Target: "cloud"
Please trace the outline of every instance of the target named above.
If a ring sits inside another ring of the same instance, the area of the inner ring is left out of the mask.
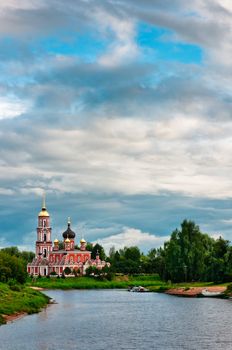
[[[146,233],[138,229],[133,228],[125,227],[121,233],[104,238],[98,240],[98,243],[102,245],[107,253],[107,255],[110,249],[113,245],[117,251],[118,250],[124,247],[137,246],[144,251],[148,252],[147,251],[153,248],[159,248],[162,244],[170,238],[168,236],[164,237],[157,236]]]
[[[112,15],[108,13],[99,11],[97,15],[101,28],[105,31],[112,30],[115,36],[115,39],[108,49],[108,51],[99,57],[98,62],[102,65],[108,67],[114,67],[122,63],[126,60],[127,62],[132,60],[133,61],[136,59],[139,53],[139,49],[137,45],[135,40],[136,32],[135,23],[131,20],[119,18]]]
[[[216,240],[220,238],[221,236],[223,239],[223,235],[222,234],[214,233],[209,235],[211,236],[210,237]]]
[[[12,189],[16,188],[24,193],[34,192],[38,193],[42,188],[63,193],[74,192],[117,193],[126,195],[145,194],[160,194],[168,192],[207,198],[228,198],[232,197],[231,186],[231,179],[227,175],[231,149],[231,136],[232,124],[229,120],[222,124],[218,121],[207,121],[194,116],[186,118],[178,116],[157,121],[126,118],[96,119],[84,126],[75,129],[37,128],[34,134],[33,131],[24,138],[18,137],[14,130],[1,135],[1,142],[4,147],[4,151],[1,155],[2,162],[0,178],[7,188]],[[14,157],[17,149],[17,159]],[[37,142],[33,143],[36,136]]]
[[[224,0],[195,0],[191,1],[175,0],[169,2],[144,0],[66,1],[57,0],[45,1],[1,1],[0,10],[0,149],[1,236],[7,234],[10,242],[22,243],[22,236],[31,231],[33,222],[23,216],[23,212],[31,209],[44,187],[52,199],[57,216],[57,231],[63,224],[64,216],[80,214],[80,220],[88,223],[89,235],[94,239],[107,237],[122,231],[122,227],[135,227],[142,232],[167,235],[186,215],[203,224],[207,232],[224,231],[226,237],[230,236],[230,224],[220,219],[230,220],[231,212],[232,185],[230,176],[232,119],[231,106],[231,2]],[[188,62],[182,59],[186,46],[194,46],[202,55],[201,59]],[[70,203],[70,207],[60,209],[57,201]],[[164,59],[159,51],[162,43],[166,50]],[[77,202],[77,198],[81,198],[81,206]],[[114,233],[108,227],[116,227]]]
[[[4,248],[8,246],[9,246],[9,242],[7,242],[7,241],[4,237],[0,237],[0,249]]]
[[[29,106],[24,102],[16,98],[6,97],[0,97],[0,120],[3,119],[14,118],[26,112]]]

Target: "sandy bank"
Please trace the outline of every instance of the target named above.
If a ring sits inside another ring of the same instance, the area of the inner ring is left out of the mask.
[[[45,290],[45,289],[41,287],[32,286],[28,287],[34,290],[41,291]]]
[[[221,293],[225,292],[226,288],[227,287],[221,286],[211,286],[209,287],[196,287],[184,288],[180,288],[170,289],[165,292],[167,294],[179,296],[194,297],[195,297],[201,294],[203,290],[207,289],[207,291],[212,292],[221,292]]]
[[[9,315],[2,315],[6,322],[7,323],[9,323],[19,319],[27,315],[29,315],[25,312],[19,312]]]

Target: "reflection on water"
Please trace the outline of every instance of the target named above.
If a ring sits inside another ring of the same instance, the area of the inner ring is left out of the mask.
[[[231,330],[232,316],[232,302],[228,300],[204,299],[193,299],[179,298],[162,294],[148,293],[130,293],[121,290],[81,291],[48,291],[48,295],[55,299],[58,303],[50,306],[39,314],[29,316],[10,324],[0,327],[0,349],[9,350],[21,349],[28,350],[79,349],[100,350],[143,349],[171,350],[176,349],[199,350],[208,349],[213,350],[232,349],[232,335]]]

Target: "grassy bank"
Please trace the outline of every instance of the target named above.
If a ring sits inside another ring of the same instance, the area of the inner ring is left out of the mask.
[[[114,277],[111,281],[105,280],[101,281],[96,279],[92,277],[62,278],[39,278],[36,282],[28,281],[29,286],[30,285],[47,289],[114,289],[119,288],[126,289],[130,286],[138,286],[140,285],[147,288],[153,292],[163,292],[169,289],[183,288],[187,290],[194,287],[206,287],[215,286],[216,284],[212,282],[199,282],[185,283],[171,284],[160,280],[159,275],[147,275],[129,276],[125,275],[123,276],[118,276]]]
[[[55,278],[40,278],[34,283],[29,282],[31,285],[48,289],[107,289],[124,288],[128,288],[128,286],[136,286],[141,285],[145,287],[153,287],[158,289],[167,287],[166,283],[161,281],[157,275],[151,275],[147,276],[118,276],[114,277],[111,281],[105,280],[101,281],[91,277],[83,277],[59,279]]]
[[[27,287],[19,286],[11,286],[11,287],[6,284],[0,283],[0,324],[4,324],[6,321],[4,315],[12,315],[21,313],[25,313],[30,314],[39,312],[42,308],[48,304],[49,298],[45,295],[39,292]]]

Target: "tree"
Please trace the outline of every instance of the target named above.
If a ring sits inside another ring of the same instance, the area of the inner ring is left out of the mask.
[[[127,248],[126,247],[125,254],[125,259],[130,260],[134,260],[132,261],[139,262],[140,260],[141,254],[139,248],[135,246]]]
[[[14,246],[10,247],[7,247],[0,250],[12,256],[15,256],[23,259],[27,263],[32,261],[35,256],[36,255],[32,252],[24,251],[19,251],[18,247]]]
[[[59,250],[63,250],[64,248],[64,242],[60,241],[59,242]]]
[[[89,242],[87,242],[86,247],[87,252],[88,251],[92,251],[93,247],[93,244]]]
[[[96,259],[97,251],[101,260],[105,260],[106,259],[106,255],[105,254],[104,249],[101,245],[97,243],[97,244],[93,246],[91,254],[91,258],[94,259]]]
[[[113,261],[114,260],[116,251],[114,246],[112,246],[109,250],[109,255],[110,261]]]
[[[24,283],[26,280],[27,274],[25,261],[21,258],[9,254],[4,251],[0,251],[0,269],[1,267],[0,274],[0,281],[5,282],[11,279],[15,279],[16,281],[20,283]]]
[[[199,227],[192,221],[184,220],[181,225],[181,230],[176,229],[172,234],[171,238],[164,246],[164,257],[165,265],[164,274],[166,279],[170,279],[174,282],[185,281],[201,280],[209,278],[209,271],[207,271],[207,260],[210,254],[212,255],[214,240],[207,235],[201,233]]]
[[[71,270],[69,267],[65,267],[64,272],[65,275],[67,275],[71,274],[72,271]]]
[[[85,273],[86,271],[86,276],[97,275],[99,274],[99,271],[96,266],[90,266],[86,269]]]
[[[0,269],[0,282],[8,282],[8,281],[11,277],[12,276],[12,272],[10,268],[5,266],[1,266]]]

